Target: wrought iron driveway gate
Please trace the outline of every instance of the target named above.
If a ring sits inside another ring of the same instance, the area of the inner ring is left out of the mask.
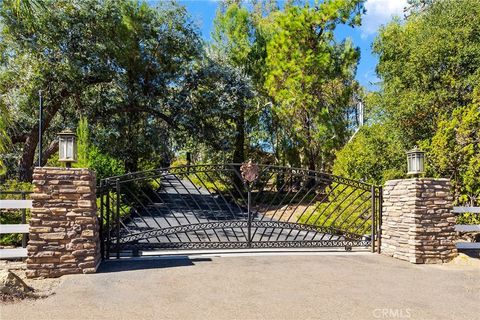
[[[139,251],[166,249],[281,248],[342,247],[349,251],[352,247],[371,247],[373,252],[380,239],[378,232],[381,212],[381,188],[360,182],[309,170],[285,167],[245,164],[240,168],[240,164],[224,164],[175,167],[134,173],[101,180],[99,188],[99,214],[101,223],[102,255],[106,259],[123,255],[137,255]]]

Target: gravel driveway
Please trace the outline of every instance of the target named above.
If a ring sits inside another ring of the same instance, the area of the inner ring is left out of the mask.
[[[139,261],[114,261],[103,264],[99,273],[91,275],[64,276],[54,295],[45,299],[0,305],[1,319],[172,319],[436,319],[480,319],[480,270],[477,266],[437,265],[417,265],[374,254],[353,252],[349,254],[306,254],[219,257],[209,256],[146,259]]]

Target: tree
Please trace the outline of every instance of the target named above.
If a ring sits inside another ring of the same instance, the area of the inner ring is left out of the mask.
[[[0,115],[1,113],[0,122],[0,177],[6,173],[7,169],[6,169],[4,156],[5,156],[7,152],[7,148],[10,144],[10,139],[7,134],[7,130],[9,117],[8,110],[4,104],[0,97]]]
[[[300,150],[303,162],[311,171],[320,168],[327,171],[333,159],[333,151],[345,142],[348,130],[345,116],[352,103],[352,98],[356,85],[353,78],[360,53],[350,41],[336,42],[333,36],[333,32],[338,24],[346,23],[352,26],[359,25],[363,6],[363,1],[336,0],[321,3],[313,7],[308,4],[302,6],[287,6],[284,11],[275,15],[272,27],[272,38],[267,42],[266,75],[265,88],[274,100],[274,112],[289,137],[289,145]]]
[[[212,46],[216,52],[217,60],[221,60],[220,56],[223,56],[226,63],[241,70],[247,69],[249,55],[252,49],[252,44],[253,28],[250,15],[247,9],[241,7],[236,1],[229,4],[228,2],[224,4],[224,8],[220,8],[217,12],[214,22],[214,29],[212,35],[214,40]],[[242,163],[245,159],[245,114],[248,106],[244,104],[238,104],[235,109],[236,116],[234,120],[236,129],[234,135],[235,135],[234,150],[232,158],[232,162],[237,163]]]
[[[480,43],[479,38],[480,2],[464,0],[435,1],[425,8],[421,14],[413,15],[405,22],[395,21],[382,28],[373,46],[373,50],[379,57],[377,72],[381,80],[381,85],[379,106],[383,111],[392,128],[399,130],[404,149],[410,148],[424,140],[430,140],[435,133],[439,119],[450,116],[454,110],[472,102],[474,89],[480,82]]]
[[[423,146],[428,150],[427,157],[429,166],[431,171],[438,176],[449,177],[453,183],[453,188],[456,201],[461,204],[466,204],[470,206],[474,206],[480,202],[480,101],[478,101],[468,106],[462,107],[454,110],[451,117],[445,117],[439,121],[437,131],[433,137],[430,145]]]
[[[440,1],[410,1],[422,10],[413,14],[404,22],[396,20],[382,28],[373,46],[373,51],[379,55],[379,62],[377,72],[381,80],[381,89],[376,100],[376,107],[384,125],[399,138],[399,147],[405,151],[418,144],[427,151],[428,175],[434,176],[449,177],[453,183],[455,199],[458,203],[467,203],[472,204],[478,202],[480,162],[478,158],[478,109],[478,93],[480,89],[480,2],[464,0],[444,0]]]
[[[404,8],[405,16],[405,18],[409,18],[412,14],[414,15],[423,12],[428,6],[432,4],[434,0],[407,0],[407,7]]]
[[[213,49],[220,53],[225,55],[225,59],[230,63],[238,67],[247,65],[247,61],[253,45],[254,28],[251,16],[248,10],[240,6],[240,4],[235,1],[231,3],[223,3],[217,12],[214,22],[214,29],[212,33],[213,42],[212,45]]]
[[[8,3],[4,4],[0,12],[2,24],[0,91],[11,114],[12,121],[7,130],[13,144],[10,150],[19,154],[18,175],[22,180],[30,180],[38,141],[38,128],[36,111],[38,89],[43,89],[45,98],[44,132],[47,145],[43,158],[45,162],[55,151],[56,133],[66,126],[74,127],[80,115],[86,115],[95,129],[94,143],[104,152],[123,158],[128,171],[136,170],[141,156],[146,158],[162,150],[167,139],[155,133],[175,126],[184,113],[180,105],[173,105],[169,102],[179,89],[177,85],[202,53],[201,41],[184,8],[174,5],[166,5],[157,10],[133,1],[63,0],[59,1],[45,1],[46,10],[39,11],[36,15],[36,26],[33,30],[11,10]]]
[[[190,145],[207,146],[209,157],[202,159],[206,162],[216,158],[215,154],[220,152],[232,158],[238,157],[238,151],[243,152],[244,144],[239,145],[239,140],[244,141],[238,136],[243,124],[238,119],[243,119],[245,111],[249,106],[250,102],[254,95],[254,89],[250,79],[240,68],[236,68],[227,63],[207,57],[199,63],[198,68],[186,73],[182,86],[172,103],[182,105],[186,111],[181,126],[180,134],[175,134],[175,141],[179,144],[185,144],[191,141]],[[188,105],[184,105],[181,101],[188,101]]]
[[[8,6],[6,7],[11,8],[14,14],[32,29],[36,28],[35,27],[35,15],[38,10],[45,10],[45,4],[43,0],[2,0]]]
[[[75,163],[75,167],[83,168],[87,168],[89,163],[90,143],[91,145],[90,136],[90,132],[87,118],[81,116],[76,130],[77,142],[77,151],[78,155],[77,158],[77,162]]]
[[[73,127],[76,120],[68,115],[74,114],[73,104],[77,104],[82,88],[108,80],[109,75],[104,64],[98,62],[105,60],[106,51],[95,43],[108,43],[107,29],[115,24],[107,19],[102,21],[102,17],[112,12],[112,6],[106,5],[103,9],[95,8],[93,2],[83,2],[78,6],[79,10],[73,10],[72,3],[64,1],[47,2],[48,10],[38,11],[35,17],[36,27],[33,31],[27,22],[16,15],[14,10],[10,10],[6,2],[0,12],[2,21],[1,76],[0,92],[4,95],[12,120],[8,131],[14,146],[9,150],[19,153],[18,176],[23,180],[30,180],[38,142],[37,105],[37,91],[43,88],[45,97],[44,121],[43,125],[48,143],[43,157],[45,161],[56,151],[54,141],[63,124]],[[97,36],[92,36],[95,29]],[[83,106],[76,106],[77,110]],[[67,27],[69,32],[64,31]]]

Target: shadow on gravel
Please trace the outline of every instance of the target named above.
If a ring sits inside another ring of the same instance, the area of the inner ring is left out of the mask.
[[[169,268],[176,267],[193,266],[198,262],[204,262],[213,261],[209,258],[190,258],[186,256],[181,256],[177,257],[173,257],[145,258],[122,260],[113,260],[103,261],[99,267],[96,273],[107,273],[138,270],[153,269]]]

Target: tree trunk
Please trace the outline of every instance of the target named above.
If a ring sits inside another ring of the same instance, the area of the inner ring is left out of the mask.
[[[18,177],[20,181],[32,181],[33,167],[34,165],[35,153],[38,142],[38,125],[35,125],[27,137],[22,151],[22,155],[20,160],[19,167]]]
[[[307,152],[308,158],[308,170],[315,171],[316,171],[316,158],[314,154],[310,152],[308,154]],[[310,177],[306,182],[307,188],[311,188],[315,185],[316,181],[316,178],[314,177]]]
[[[308,158],[308,170],[310,170],[315,171],[316,169],[316,163],[315,159],[316,160],[314,156],[310,154]]]
[[[20,181],[31,181],[33,172],[34,163],[36,150],[39,140],[38,131],[38,124],[33,126],[33,127],[27,135],[26,137],[21,159],[19,164],[19,168],[18,177]],[[43,126],[43,132],[45,133],[49,127],[51,121],[58,111],[61,105],[57,103],[50,108],[46,108],[45,111]]]
[[[125,172],[130,173],[139,171],[138,168],[138,157],[137,155],[132,153],[125,161],[125,166],[124,164],[125,170]]]

